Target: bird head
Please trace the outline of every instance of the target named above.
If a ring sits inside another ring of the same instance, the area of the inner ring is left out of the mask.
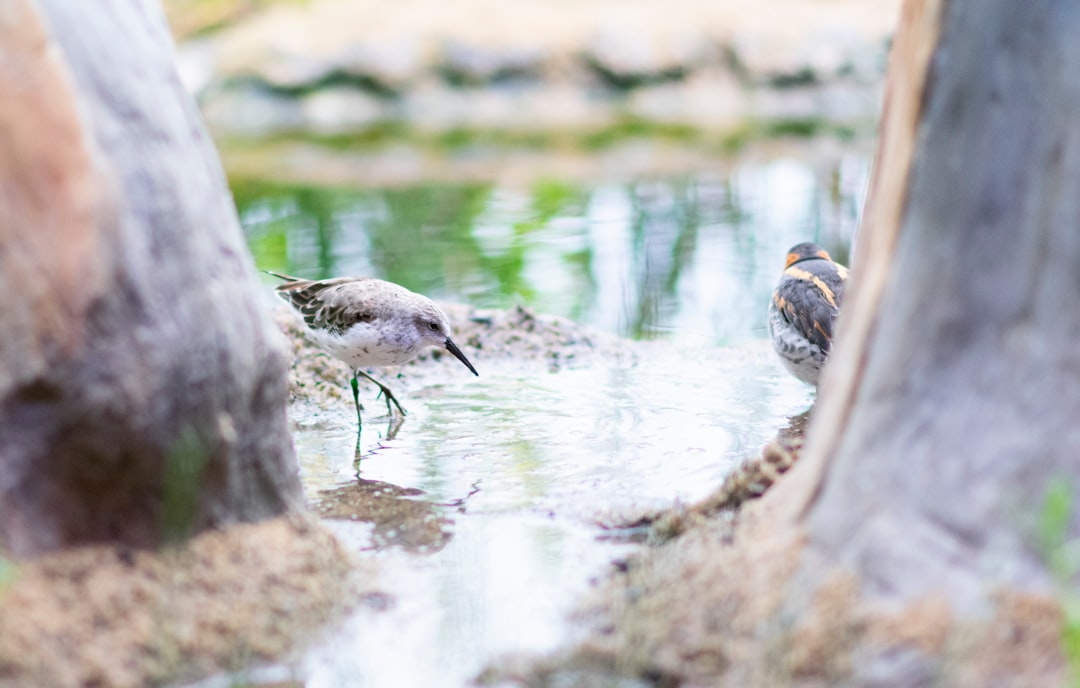
[[[478,376],[478,372],[457,345],[452,340],[449,322],[445,313],[432,302],[419,309],[414,318],[414,325],[422,342],[443,348],[460,361],[474,374]]]
[[[822,259],[832,261],[831,256],[825,250],[815,243],[809,242],[805,242],[796,245],[789,249],[785,261],[785,268],[789,267],[799,261],[811,259]]]

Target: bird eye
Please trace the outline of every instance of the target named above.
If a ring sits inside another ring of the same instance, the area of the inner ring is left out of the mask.
[[[438,323],[434,322],[429,322],[428,324],[430,329],[433,331],[438,331],[439,327]]]

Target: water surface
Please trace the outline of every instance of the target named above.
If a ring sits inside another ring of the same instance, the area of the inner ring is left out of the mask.
[[[406,540],[394,525],[327,521],[350,549],[382,562],[381,586],[391,597],[386,609],[360,608],[343,627],[330,630],[289,672],[309,686],[465,686],[492,659],[504,653],[551,651],[574,637],[565,617],[590,584],[635,547],[605,528],[617,515],[699,499],[813,401],[813,391],[784,373],[765,339],[764,312],[788,246],[813,239],[845,261],[869,169],[866,155],[853,150],[823,160],[796,154],[729,162],[722,170],[588,186],[543,179],[523,188],[490,184],[428,185],[389,189],[298,188],[251,182],[234,185],[242,220],[259,266],[310,278],[359,273],[387,278],[439,299],[490,307],[525,305],[622,336],[648,341],[635,362],[601,361],[584,368],[550,373],[541,366],[485,361],[481,351],[473,358],[482,376],[453,375],[402,400],[411,413],[395,438],[387,439],[381,403],[369,400],[361,462],[357,468],[352,404],[327,411],[293,409],[297,447],[308,494],[363,485],[391,498],[418,501],[442,525]]]

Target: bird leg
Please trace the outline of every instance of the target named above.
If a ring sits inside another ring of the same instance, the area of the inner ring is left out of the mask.
[[[393,416],[393,409],[391,406],[391,402],[404,417],[407,413],[387,386],[377,380],[362,370],[357,369],[355,373],[364,377],[379,387],[381,393],[385,398],[389,414]],[[354,376],[354,385],[357,379]],[[354,386],[354,394],[356,393]]]
[[[358,425],[358,444],[359,442],[359,436],[362,429],[362,420],[361,413],[362,407],[359,401],[358,394],[359,396],[359,386],[356,374],[362,372],[357,370],[350,381],[356,410]]]

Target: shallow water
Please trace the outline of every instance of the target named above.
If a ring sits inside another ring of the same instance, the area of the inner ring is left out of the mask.
[[[394,531],[373,534],[371,524],[327,521],[351,549],[375,554],[385,566],[383,589],[397,601],[388,611],[362,610],[307,657],[304,670],[308,686],[463,686],[501,652],[554,650],[571,636],[565,618],[592,578],[604,575],[614,560],[632,550],[625,532],[607,530],[600,524],[647,509],[700,498],[716,487],[735,464],[754,453],[793,415],[807,409],[814,394],[779,369],[766,342],[752,341],[730,348],[696,352],[701,356],[689,367],[684,351],[659,351],[633,366],[599,365],[587,369],[518,375],[503,369],[476,380],[462,375],[407,403],[410,413],[395,440],[378,439],[386,429],[370,416],[365,424],[365,456],[355,469],[351,408],[296,434],[308,491],[331,488],[360,479],[423,490],[424,495],[399,498],[430,500],[436,514],[451,521],[430,541],[396,541]]]
[[[410,414],[394,439],[388,439],[380,402],[367,403],[362,460],[355,464],[355,418],[350,404],[329,412],[294,408],[297,450],[308,495],[369,482],[388,499],[422,500],[441,526],[422,532],[346,520],[326,521],[351,549],[380,559],[387,604],[362,605],[344,626],[333,629],[286,672],[309,686],[465,686],[493,659],[505,653],[551,651],[574,637],[566,616],[592,581],[633,550],[632,533],[606,529],[621,516],[703,497],[814,399],[812,391],[783,372],[766,340],[763,323],[767,300],[789,245],[814,239],[845,260],[868,169],[867,157],[853,151],[826,161],[785,157],[736,163],[731,171],[581,188],[547,180],[528,190],[495,185],[374,190],[286,189],[250,184],[237,188],[238,207],[260,266],[310,277],[372,273],[444,300],[499,307],[522,303],[625,336],[648,340],[636,363],[607,363],[553,373],[532,366],[474,360],[482,376],[455,375],[402,399]],[[423,493],[396,495],[393,486]]]

